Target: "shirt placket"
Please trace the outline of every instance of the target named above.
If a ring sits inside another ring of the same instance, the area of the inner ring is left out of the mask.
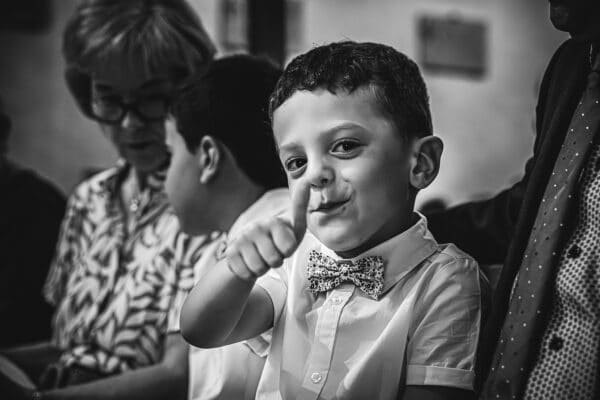
[[[328,292],[317,322],[313,341],[310,354],[307,361],[307,369],[301,386],[306,389],[298,399],[306,400],[313,399],[318,399],[326,382],[330,368],[335,343],[341,315],[345,306],[351,297],[355,289],[354,285],[344,285]]]

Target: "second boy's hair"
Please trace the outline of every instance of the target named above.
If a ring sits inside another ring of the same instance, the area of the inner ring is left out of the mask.
[[[269,97],[282,71],[267,60],[248,55],[236,55],[213,61],[205,72],[192,82],[177,95],[170,111],[175,119],[177,128],[184,140],[189,151],[195,154],[203,136],[209,135],[224,143],[233,155],[240,168],[256,183],[268,189],[287,186],[287,180],[276,151],[268,115]]]
[[[422,137],[433,133],[429,101],[425,84],[416,63],[403,54],[388,46],[371,42],[360,43],[349,41],[344,41],[317,47],[293,59],[286,68],[273,93],[270,102],[270,115],[297,91],[313,91],[319,89],[325,89],[334,94],[341,92],[351,93],[360,87],[370,87],[373,91],[381,112],[395,123],[400,132],[408,137]]]

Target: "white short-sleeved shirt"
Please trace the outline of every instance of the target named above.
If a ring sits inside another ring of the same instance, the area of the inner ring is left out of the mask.
[[[248,341],[211,349],[202,349],[190,346],[189,361],[189,375],[188,396],[189,400],[236,399],[254,400],[257,386],[269,348],[270,332]],[[290,200],[288,189],[275,189],[267,192],[238,217],[232,226],[227,236],[232,239],[250,223],[283,214],[289,210]],[[194,267],[194,276],[187,279],[187,291],[180,291],[186,294],[197,283],[206,272],[217,263],[220,255],[225,247],[227,237],[223,236],[211,243]],[[181,296],[169,317],[169,333],[180,332],[179,324],[181,309],[186,296]]]
[[[296,253],[274,274],[262,276],[257,283],[268,292],[273,302],[275,315],[271,347],[257,391],[257,399],[395,399],[404,385],[423,385],[446,386],[469,390],[473,389],[475,352],[479,334],[481,311],[480,274],[476,261],[453,245],[439,245],[428,230],[425,217],[419,215],[419,221],[407,230],[357,257],[375,255],[384,257],[385,266],[383,295],[376,301],[351,284],[343,284],[325,294],[316,295],[309,291],[306,273],[309,251],[316,250],[336,259],[341,259],[308,233]]]

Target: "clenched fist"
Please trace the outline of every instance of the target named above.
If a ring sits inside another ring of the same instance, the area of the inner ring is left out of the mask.
[[[307,224],[307,209],[310,196],[310,184],[301,182],[293,195],[291,221],[283,217],[275,217],[250,225],[239,235],[231,240],[225,252],[227,264],[232,273],[242,280],[252,282],[271,268],[277,268],[281,266],[284,259],[290,256],[297,248],[305,233]]]

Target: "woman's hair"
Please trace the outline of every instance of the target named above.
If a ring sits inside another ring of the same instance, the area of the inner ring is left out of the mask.
[[[177,84],[196,73],[212,59],[215,53],[215,49],[198,16],[185,0],[82,0],[66,25],[63,37],[63,53],[67,66],[65,74],[68,86],[84,113],[89,113],[91,73],[97,68],[109,64],[122,65],[122,70],[148,74],[166,73]]]
[[[389,46],[378,43],[343,41],[317,47],[295,58],[288,64],[271,97],[270,104],[270,115],[298,90],[314,91],[322,88],[334,94],[341,93],[351,93],[357,89],[367,87],[373,91],[380,110],[385,116],[391,119],[404,137],[409,138],[431,135],[433,131],[429,102],[426,86],[416,63],[406,56]]]
[[[219,140],[229,149],[240,168],[253,181],[267,189],[286,186],[287,181],[276,151],[268,115],[268,106],[269,96],[281,74],[281,70],[268,60],[248,55],[235,55],[215,60],[202,75],[196,78],[179,93],[172,105],[171,112],[175,119],[177,127],[191,153],[196,153],[203,136],[210,135]]]

